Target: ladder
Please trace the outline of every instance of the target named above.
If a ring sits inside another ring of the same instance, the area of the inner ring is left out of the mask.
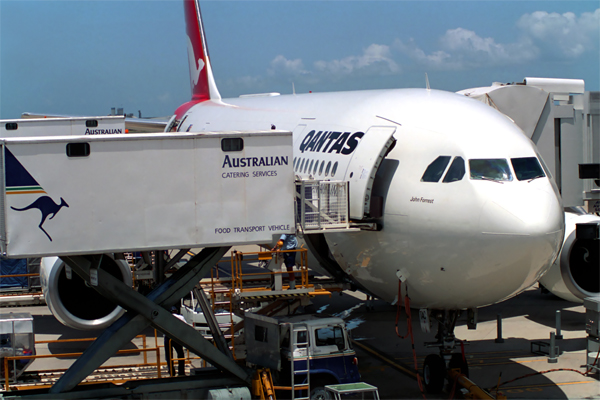
[[[290,360],[291,364],[291,400],[310,400],[310,354],[309,331],[305,324],[301,325],[296,324],[291,327],[291,344],[290,348],[291,352]],[[295,379],[297,375],[302,375],[306,373],[306,383],[297,384]],[[295,361],[305,361],[305,368],[296,370]],[[306,390],[306,397],[296,397],[296,390]]]

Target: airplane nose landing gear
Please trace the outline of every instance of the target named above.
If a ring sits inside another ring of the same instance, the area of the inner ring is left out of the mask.
[[[444,310],[440,311],[435,311],[431,314],[438,322],[438,331],[436,335],[437,341],[425,343],[426,347],[438,347],[441,355],[431,354],[426,357],[423,366],[423,376],[425,387],[428,393],[437,394],[441,392],[448,377],[448,371],[454,369],[460,369],[461,373],[468,377],[468,364],[462,352],[454,352],[460,341],[455,338],[454,333],[454,328],[460,312],[459,310]]]

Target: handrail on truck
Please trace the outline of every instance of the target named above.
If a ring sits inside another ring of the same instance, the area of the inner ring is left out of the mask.
[[[292,252],[300,254],[300,260],[298,264],[298,270],[295,270],[294,273],[300,273],[301,280],[299,288],[305,288],[309,287],[308,278],[307,255],[307,249],[303,248],[292,250],[276,250],[257,252],[245,252],[247,253],[237,252],[232,254],[232,290],[238,289],[243,291],[243,276],[270,276],[290,273],[286,270],[279,271],[257,272],[252,272],[244,273],[242,270],[242,261],[265,261],[271,260],[274,253],[278,263],[284,252]]]

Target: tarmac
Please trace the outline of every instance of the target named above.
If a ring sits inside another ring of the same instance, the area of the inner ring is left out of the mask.
[[[465,315],[461,316],[455,330],[456,337],[465,341],[464,351],[469,364],[470,379],[480,387],[488,389],[495,396],[497,391],[511,399],[600,399],[600,386],[598,374],[584,376],[586,359],[585,309],[582,305],[565,301],[550,294],[542,294],[538,288],[532,287],[514,298],[479,310],[477,330],[468,330]],[[338,315],[345,319],[352,335],[359,362],[359,369],[363,381],[378,387],[380,399],[436,399],[463,398],[459,387],[448,387],[441,395],[422,393],[416,377],[411,340],[398,338],[395,327],[397,308],[380,300],[372,300],[372,310],[366,307],[366,296],[358,292],[346,291],[332,296],[317,296],[307,311]],[[80,331],[64,327],[51,314],[46,306],[6,307],[1,312],[28,312],[33,315],[36,341],[96,337],[99,331]],[[422,333],[416,309],[412,311],[415,353],[417,360],[417,370],[421,371],[424,358],[438,349],[425,347],[424,342],[435,342],[435,323],[431,333]],[[548,356],[532,353],[532,343],[538,341],[549,342],[550,332],[555,332],[556,310],[561,310],[561,331],[563,338],[555,342],[561,351],[556,363],[550,363]],[[88,347],[86,342],[46,343],[36,345],[36,354],[52,354],[81,351]],[[27,369],[33,371],[68,367],[77,357],[57,359],[38,359]],[[107,364],[124,364],[131,365],[142,362],[142,355],[130,356],[114,356]],[[402,308],[397,329],[402,336],[407,333],[406,316]],[[148,329],[141,333],[146,336],[147,346],[153,347],[155,343],[154,330]],[[497,319],[499,313],[502,320],[502,343],[498,343]],[[135,339],[128,348],[142,348],[142,339]],[[147,359],[148,363],[156,362],[155,352],[150,352]],[[162,346],[162,334],[158,333],[158,344]],[[167,371],[163,365],[163,374]]]
[[[582,305],[565,301],[550,294],[542,294],[539,288],[532,287],[514,298],[479,310],[477,330],[467,329],[466,315],[460,318],[455,331],[456,338],[467,341],[464,347],[469,366],[470,379],[480,387],[488,389],[495,397],[496,389],[510,399],[600,399],[600,385],[597,375],[585,375],[586,353],[585,310]],[[358,325],[351,331],[355,343],[362,380],[378,387],[381,399],[448,399],[452,392],[451,387],[440,395],[422,394],[415,376],[414,361],[410,339],[402,339],[397,336],[395,328],[396,307],[379,300],[373,301],[373,311],[366,311],[366,297],[361,293],[345,291],[342,296],[333,295],[331,299],[318,298],[314,301],[317,308],[327,306],[326,313],[338,314],[358,305],[345,319],[351,325]],[[556,363],[550,363],[547,356],[532,353],[532,342],[541,341],[550,343],[550,332],[556,332],[556,310],[561,310],[561,332],[564,338],[555,342],[561,352]],[[435,323],[431,333],[422,333],[417,310],[412,311],[415,349],[419,372],[424,359],[428,354],[437,352],[437,348],[426,348],[424,342],[435,342]],[[406,316],[402,308],[398,326],[400,335],[405,335],[407,331]],[[497,314],[501,314],[503,343],[497,343]],[[456,388],[452,397],[461,398],[460,388]]]

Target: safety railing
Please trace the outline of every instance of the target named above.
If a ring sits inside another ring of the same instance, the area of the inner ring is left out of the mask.
[[[182,358],[173,357],[172,348],[171,346],[169,349],[164,349],[166,358],[166,352],[169,350],[172,367],[173,369],[176,361],[177,362],[183,359],[186,365],[193,365],[193,361],[196,360],[200,361],[202,368],[208,367],[209,365],[207,361],[201,357],[197,356],[193,356],[189,349],[184,348],[184,353],[186,356]],[[159,348],[165,346],[160,346],[158,343],[158,332],[155,328],[154,330],[155,346]],[[167,365],[167,371],[175,370],[168,367],[170,366],[166,363],[164,364]]]
[[[343,290],[342,286],[325,288],[321,286],[317,288],[309,281],[308,260],[308,253],[306,248],[301,248],[294,250],[278,250],[247,252],[232,251],[230,259],[218,262],[216,266],[211,269],[210,278],[200,283],[200,290],[205,290],[210,301],[213,311],[220,309],[229,313],[229,327],[221,323],[220,327],[229,343],[233,355],[237,360],[235,344],[236,334],[243,324],[234,322],[234,314],[238,312],[241,305],[247,306],[254,301],[264,302],[273,302],[285,298],[307,296],[327,295],[331,296],[331,292]],[[296,254],[296,267],[293,271],[296,283],[294,290],[284,283],[282,278],[275,284],[276,276],[285,276],[291,273],[283,265],[283,254],[288,251]],[[219,265],[230,263],[231,269],[231,274],[223,273],[219,276]],[[243,264],[249,264],[257,268],[243,268]]]
[[[135,339],[142,339],[142,349],[125,349],[117,351],[116,354],[126,355],[129,354],[143,354],[144,360],[143,364],[120,364],[104,366],[101,369],[114,368],[139,367],[156,365],[157,377],[161,378],[160,346],[151,347],[147,347],[146,339],[146,335],[137,335]],[[3,358],[4,386],[6,391],[10,391],[11,375],[10,367],[12,363],[12,372],[16,371],[16,363],[21,360],[30,360],[54,358],[70,358],[82,356],[83,352],[72,352],[70,353],[31,355],[13,356],[8,356]],[[82,338],[78,339],[64,339],[54,340],[36,341],[35,344],[51,344],[60,343],[87,342],[96,340],[96,338]],[[156,356],[156,364],[148,363],[147,352],[155,352]],[[66,371],[66,369],[54,369],[56,370],[32,371],[35,372],[51,372],[58,373]],[[116,383],[127,381],[124,379],[107,379],[111,382]],[[13,374],[12,384],[18,383],[15,374]],[[50,385],[35,385],[30,388],[40,388]],[[21,387],[20,390],[26,389],[26,387]],[[95,380],[95,382],[100,382],[100,380]],[[155,344],[157,340],[155,336]]]
[[[309,288],[307,260],[307,249],[301,248],[294,250],[278,250],[259,252],[248,252],[244,253],[238,252],[232,254],[232,291],[257,290],[264,290],[264,287],[248,287],[244,288],[244,280],[251,277],[260,278],[270,278],[275,275],[286,275],[291,273],[291,271],[283,270],[279,271],[275,270],[268,270],[264,272],[250,271],[252,272],[243,272],[242,265],[243,261],[249,262],[256,261],[264,264],[266,268],[268,263],[274,261],[278,266],[283,258],[283,254],[287,252],[292,252],[297,254],[296,259],[301,258],[296,264],[298,269],[292,272],[300,275],[300,284],[295,288]]]
[[[304,180],[296,182],[296,215],[298,224],[304,232],[332,229],[348,229],[350,225],[349,218],[349,207],[348,182],[336,181],[323,181]]]
[[[19,287],[15,286],[15,288],[19,288],[22,290],[27,290],[27,294],[31,295],[42,294],[41,290],[33,291],[32,290],[31,278],[35,277],[39,277],[41,275],[38,273],[26,273],[22,274],[12,274],[0,275],[0,280],[8,278],[27,278],[27,287]],[[13,296],[21,293],[16,294],[7,292],[2,292],[4,293],[0,293],[1,296]]]

